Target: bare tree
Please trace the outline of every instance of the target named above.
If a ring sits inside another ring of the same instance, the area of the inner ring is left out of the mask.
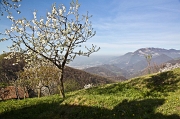
[[[93,53],[98,51],[101,48],[97,48],[94,44],[91,48],[86,47],[82,48],[82,44],[95,35],[95,31],[93,29],[90,21],[89,20],[90,17],[87,11],[86,15],[79,16],[78,10],[80,6],[77,0],[76,2],[72,1],[70,4],[70,8],[67,13],[66,7],[63,4],[56,7],[56,3],[52,5],[52,11],[47,13],[46,18],[42,18],[38,19],[36,15],[38,13],[35,11],[33,12],[34,18],[31,20],[27,20],[26,18],[15,20],[13,17],[9,19],[13,22],[11,29],[6,29],[4,34],[9,36],[0,40],[2,41],[7,40],[12,40],[13,44],[10,48],[11,51],[18,52],[22,52],[26,53],[28,57],[27,61],[31,64],[32,62],[36,62],[38,60],[42,60],[43,63],[49,62],[56,66],[59,70],[59,85],[61,93],[64,99],[65,97],[63,82],[64,66],[74,59],[77,55],[88,56]]]
[[[146,60],[148,65],[147,64],[148,74],[152,73],[151,72],[151,69],[150,64],[151,66],[152,55],[150,54],[146,54],[148,55],[145,55]]]

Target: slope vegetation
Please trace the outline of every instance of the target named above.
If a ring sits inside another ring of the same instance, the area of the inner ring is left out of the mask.
[[[174,69],[176,70],[135,78],[127,81],[90,88],[68,93],[66,98],[64,101],[57,95],[52,96],[48,97],[28,99],[24,100],[11,100],[3,102],[0,102],[0,117],[7,119],[22,119],[26,118],[41,119],[99,119],[180,119],[180,69]]]
[[[88,84],[92,84],[96,86],[98,85],[107,84],[115,82],[115,81],[109,79],[105,77],[100,76],[88,73],[84,71],[76,69],[69,67],[65,67],[64,80],[66,90],[72,91],[73,88],[73,91],[76,90],[84,88],[84,85]],[[67,86],[69,87],[67,90]],[[76,87],[75,85],[76,83]]]
[[[83,70],[89,73],[105,77],[109,79],[111,79],[115,81],[123,81],[127,79],[123,76],[127,76],[125,75],[128,74],[127,72],[119,68],[114,65],[109,65],[105,64],[107,65],[102,65],[94,67],[91,67],[84,69]]]

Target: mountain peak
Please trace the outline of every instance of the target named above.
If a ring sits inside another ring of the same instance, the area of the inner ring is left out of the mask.
[[[156,51],[160,51],[162,49],[158,48],[142,48],[137,50],[133,53],[140,56],[151,55],[156,56],[160,54]]]
[[[167,54],[171,53],[171,54],[175,53],[175,55],[178,51],[180,54],[180,50],[171,49],[167,50],[169,49],[157,48],[150,47],[148,48],[142,48],[135,51],[134,54],[141,56],[150,55],[152,55],[154,58],[154,56],[158,56],[162,54],[166,54],[169,53]]]

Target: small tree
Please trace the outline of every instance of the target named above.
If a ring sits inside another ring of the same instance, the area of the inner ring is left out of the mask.
[[[148,74],[152,73],[151,72],[151,68],[150,68],[152,57],[152,55],[150,54],[146,54],[148,55],[145,55],[146,60],[148,65],[147,64]]]
[[[18,74],[19,78],[19,80],[17,80],[19,85],[28,89],[36,90],[37,92],[38,97],[41,97],[42,87],[44,87],[48,88],[49,92],[49,94],[54,94],[54,90],[58,89],[57,88],[57,83],[56,84],[58,77],[58,71],[60,71],[56,68],[58,67],[50,66],[43,66],[39,65],[39,66],[32,68],[24,68],[24,71],[23,72],[19,72]],[[55,85],[56,87],[54,87]]]
[[[81,44],[85,42],[89,39],[95,35],[91,23],[89,20],[90,17],[88,13],[80,18],[78,11],[80,6],[77,0],[76,2],[72,1],[70,4],[70,8],[68,12],[66,12],[66,7],[63,5],[59,5],[59,7],[56,7],[56,3],[52,5],[52,11],[47,13],[46,19],[41,18],[38,20],[36,15],[36,11],[33,12],[34,18],[30,20],[25,19],[27,18],[16,20],[14,18],[10,18],[13,22],[12,26],[10,30],[5,29],[5,35],[9,36],[0,41],[8,40],[12,40],[13,43],[9,50],[15,51],[22,52],[26,53],[28,64],[35,62],[38,60],[42,60],[43,63],[49,62],[56,66],[59,70],[59,85],[61,93],[64,99],[65,97],[63,82],[64,66],[74,59],[77,55],[88,56],[93,53],[98,51],[101,48],[98,48],[92,44],[91,48],[84,47],[83,50],[87,49],[84,53],[80,48],[82,47]]]

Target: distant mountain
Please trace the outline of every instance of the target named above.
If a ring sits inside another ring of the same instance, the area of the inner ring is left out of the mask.
[[[76,68],[80,68],[85,70],[84,71],[95,74],[108,77],[109,76],[114,76],[112,77],[118,76],[122,76],[126,78],[131,78],[137,74],[142,74],[142,71],[146,71],[148,64],[146,58],[144,57],[150,55],[152,56],[150,64],[151,64],[151,67],[160,67],[162,66],[158,66],[169,61],[173,61],[178,59],[179,58],[180,60],[180,50],[171,49],[155,48],[143,48],[136,50],[137,51],[127,53],[121,56],[113,57],[109,57],[103,56],[105,57],[98,56],[100,57],[94,57],[95,59],[92,58],[92,59],[82,61],[80,61],[84,59],[79,60],[78,65],[76,65],[75,61],[72,67],[79,66]],[[156,68],[157,71],[158,68]]]
[[[101,56],[93,55],[89,57],[83,56],[78,56],[73,60],[74,61],[70,63],[69,66],[72,67],[79,69],[82,69],[94,66],[106,64],[108,64],[106,63],[112,59],[114,59],[114,56],[100,55]]]
[[[154,65],[150,67],[151,71],[151,73],[155,73],[159,72],[159,70],[164,68],[165,66],[166,68],[166,64],[169,63],[173,65],[177,64],[176,63],[180,64],[180,59],[172,59],[174,60],[170,60],[166,62],[159,65],[155,64]],[[138,72],[133,74],[133,75],[130,76],[130,79],[132,77],[136,77],[148,74],[148,69],[146,68]]]
[[[134,73],[137,71],[144,70],[142,69],[147,68],[148,64],[145,58],[144,56],[144,59],[138,58],[141,59],[140,61],[136,62],[131,65],[129,65],[124,68],[124,70],[129,70],[133,72]],[[161,54],[155,57],[152,57],[151,62],[151,66],[158,65],[159,65],[170,60],[172,60],[174,59],[164,54]]]
[[[149,55],[152,56],[151,61],[151,67],[156,67],[159,65],[174,59],[180,58],[180,50],[170,49],[169,50],[160,48],[143,48],[139,49],[134,52],[130,52],[118,57],[115,57],[106,62],[106,66],[105,64],[98,66],[85,69],[85,71],[93,73],[104,76],[105,75],[116,75],[119,73],[118,77],[119,76],[123,76],[127,78],[131,78],[136,74],[138,74],[146,69],[148,65],[147,61],[145,57]]]
[[[152,56],[151,61],[151,66],[158,65],[159,65],[168,61],[171,60],[175,59],[180,57],[180,50],[170,49],[170,50],[159,48],[142,48],[135,51],[136,52],[132,52],[126,53],[126,54],[116,58],[110,61],[109,60],[109,64],[112,64],[118,66],[120,68],[129,72],[129,76],[139,72],[140,71],[146,68],[148,64],[146,58],[144,57],[150,55]]]
[[[173,59],[178,58],[180,57],[180,50],[170,49],[170,50],[158,48],[142,48],[135,51],[136,52],[131,52],[127,53],[124,55],[118,57],[108,62],[111,64],[118,64],[122,66],[120,67],[125,67],[136,63],[140,61],[145,60],[145,56],[148,55],[152,55],[152,58],[155,58],[161,55],[166,55],[171,58]]]
[[[100,66],[95,66],[97,67],[90,67],[83,70],[86,71],[86,72],[98,75],[105,76],[103,77],[117,76],[116,73],[114,73],[110,70]]]
[[[127,73],[126,71],[121,69],[114,65],[110,65],[107,64],[98,66],[94,67],[91,67],[83,69],[85,71],[89,73],[99,75],[105,77],[106,77],[113,80],[118,81],[126,80],[126,78],[124,76],[128,75],[128,71]]]
[[[178,59],[174,59],[167,62],[165,63],[171,63],[173,65],[177,63],[180,64],[180,58]]]

